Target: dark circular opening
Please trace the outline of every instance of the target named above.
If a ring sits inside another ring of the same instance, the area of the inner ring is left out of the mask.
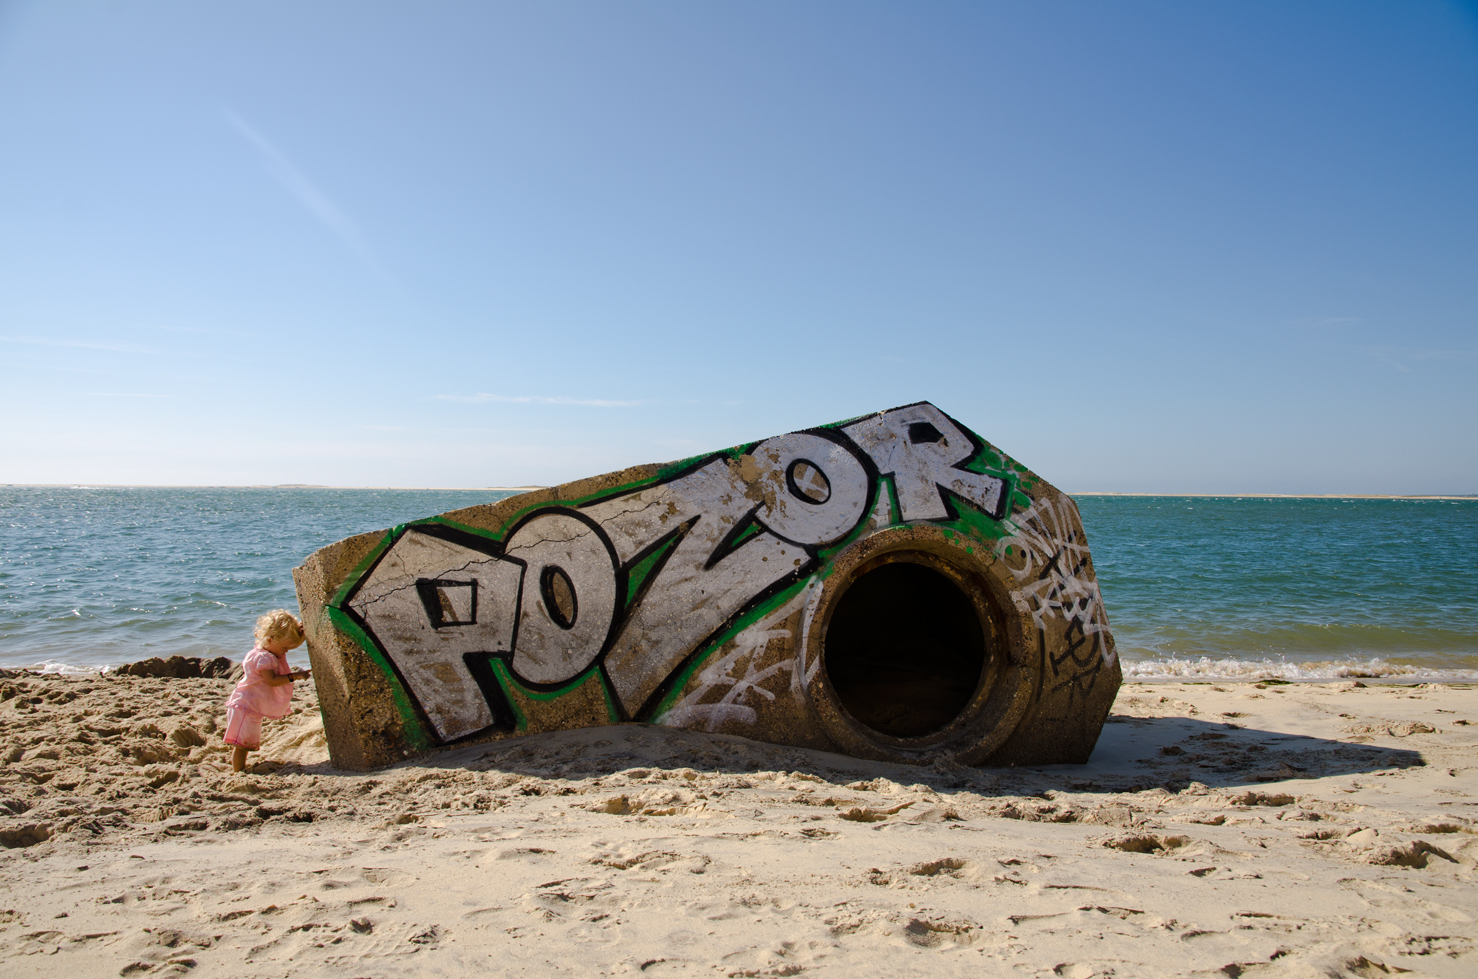
[[[900,738],[919,737],[939,731],[959,716],[976,692],[986,661],[986,640],[974,604],[953,580],[928,566],[909,562],[893,562],[864,573],[851,583],[837,602],[825,635],[823,659],[827,674],[840,702],[856,721],[882,734]]]

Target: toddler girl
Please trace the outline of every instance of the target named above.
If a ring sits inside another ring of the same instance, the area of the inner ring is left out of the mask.
[[[227,714],[225,742],[234,746],[232,762],[233,772],[243,772],[248,752],[259,748],[263,718],[280,718],[289,715],[293,680],[310,678],[310,671],[291,671],[286,659],[286,652],[299,646],[305,641],[302,623],[288,611],[280,609],[263,614],[258,620],[255,629],[256,645],[244,658],[244,674],[226,702]]]

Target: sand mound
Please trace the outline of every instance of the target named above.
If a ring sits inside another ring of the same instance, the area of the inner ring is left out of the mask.
[[[119,674],[142,677],[186,679],[193,678],[224,678],[240,674],[240,668],[227,657],[218,657],[211,659],[192,657],[173,656],[166,659],[156,657],[124,665],[112,671]]]

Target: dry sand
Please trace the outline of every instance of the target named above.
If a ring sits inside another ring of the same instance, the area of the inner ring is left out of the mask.
[[[272,725],[255,772],[233,776],[217,730],[229,681],[5,674],[0,686],[0,973],[6,976],[798,975],[877,976],[1283,976],[1478,975],[1478,691],[1471,686],[1126,684],[1090,765],[1008,770],[921,770],[643,725],[583,730],[473,747],[369,774],[330,769],[310,693],[294,717]]]

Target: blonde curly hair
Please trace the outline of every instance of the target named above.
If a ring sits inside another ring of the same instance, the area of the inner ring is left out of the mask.
[[[295,615],[284,609],[277,609],[268,612],[258,618],[255,628],[255,638],[260,642],[274,642],[285,639],[291,648],[301,644],[306,639]]]

